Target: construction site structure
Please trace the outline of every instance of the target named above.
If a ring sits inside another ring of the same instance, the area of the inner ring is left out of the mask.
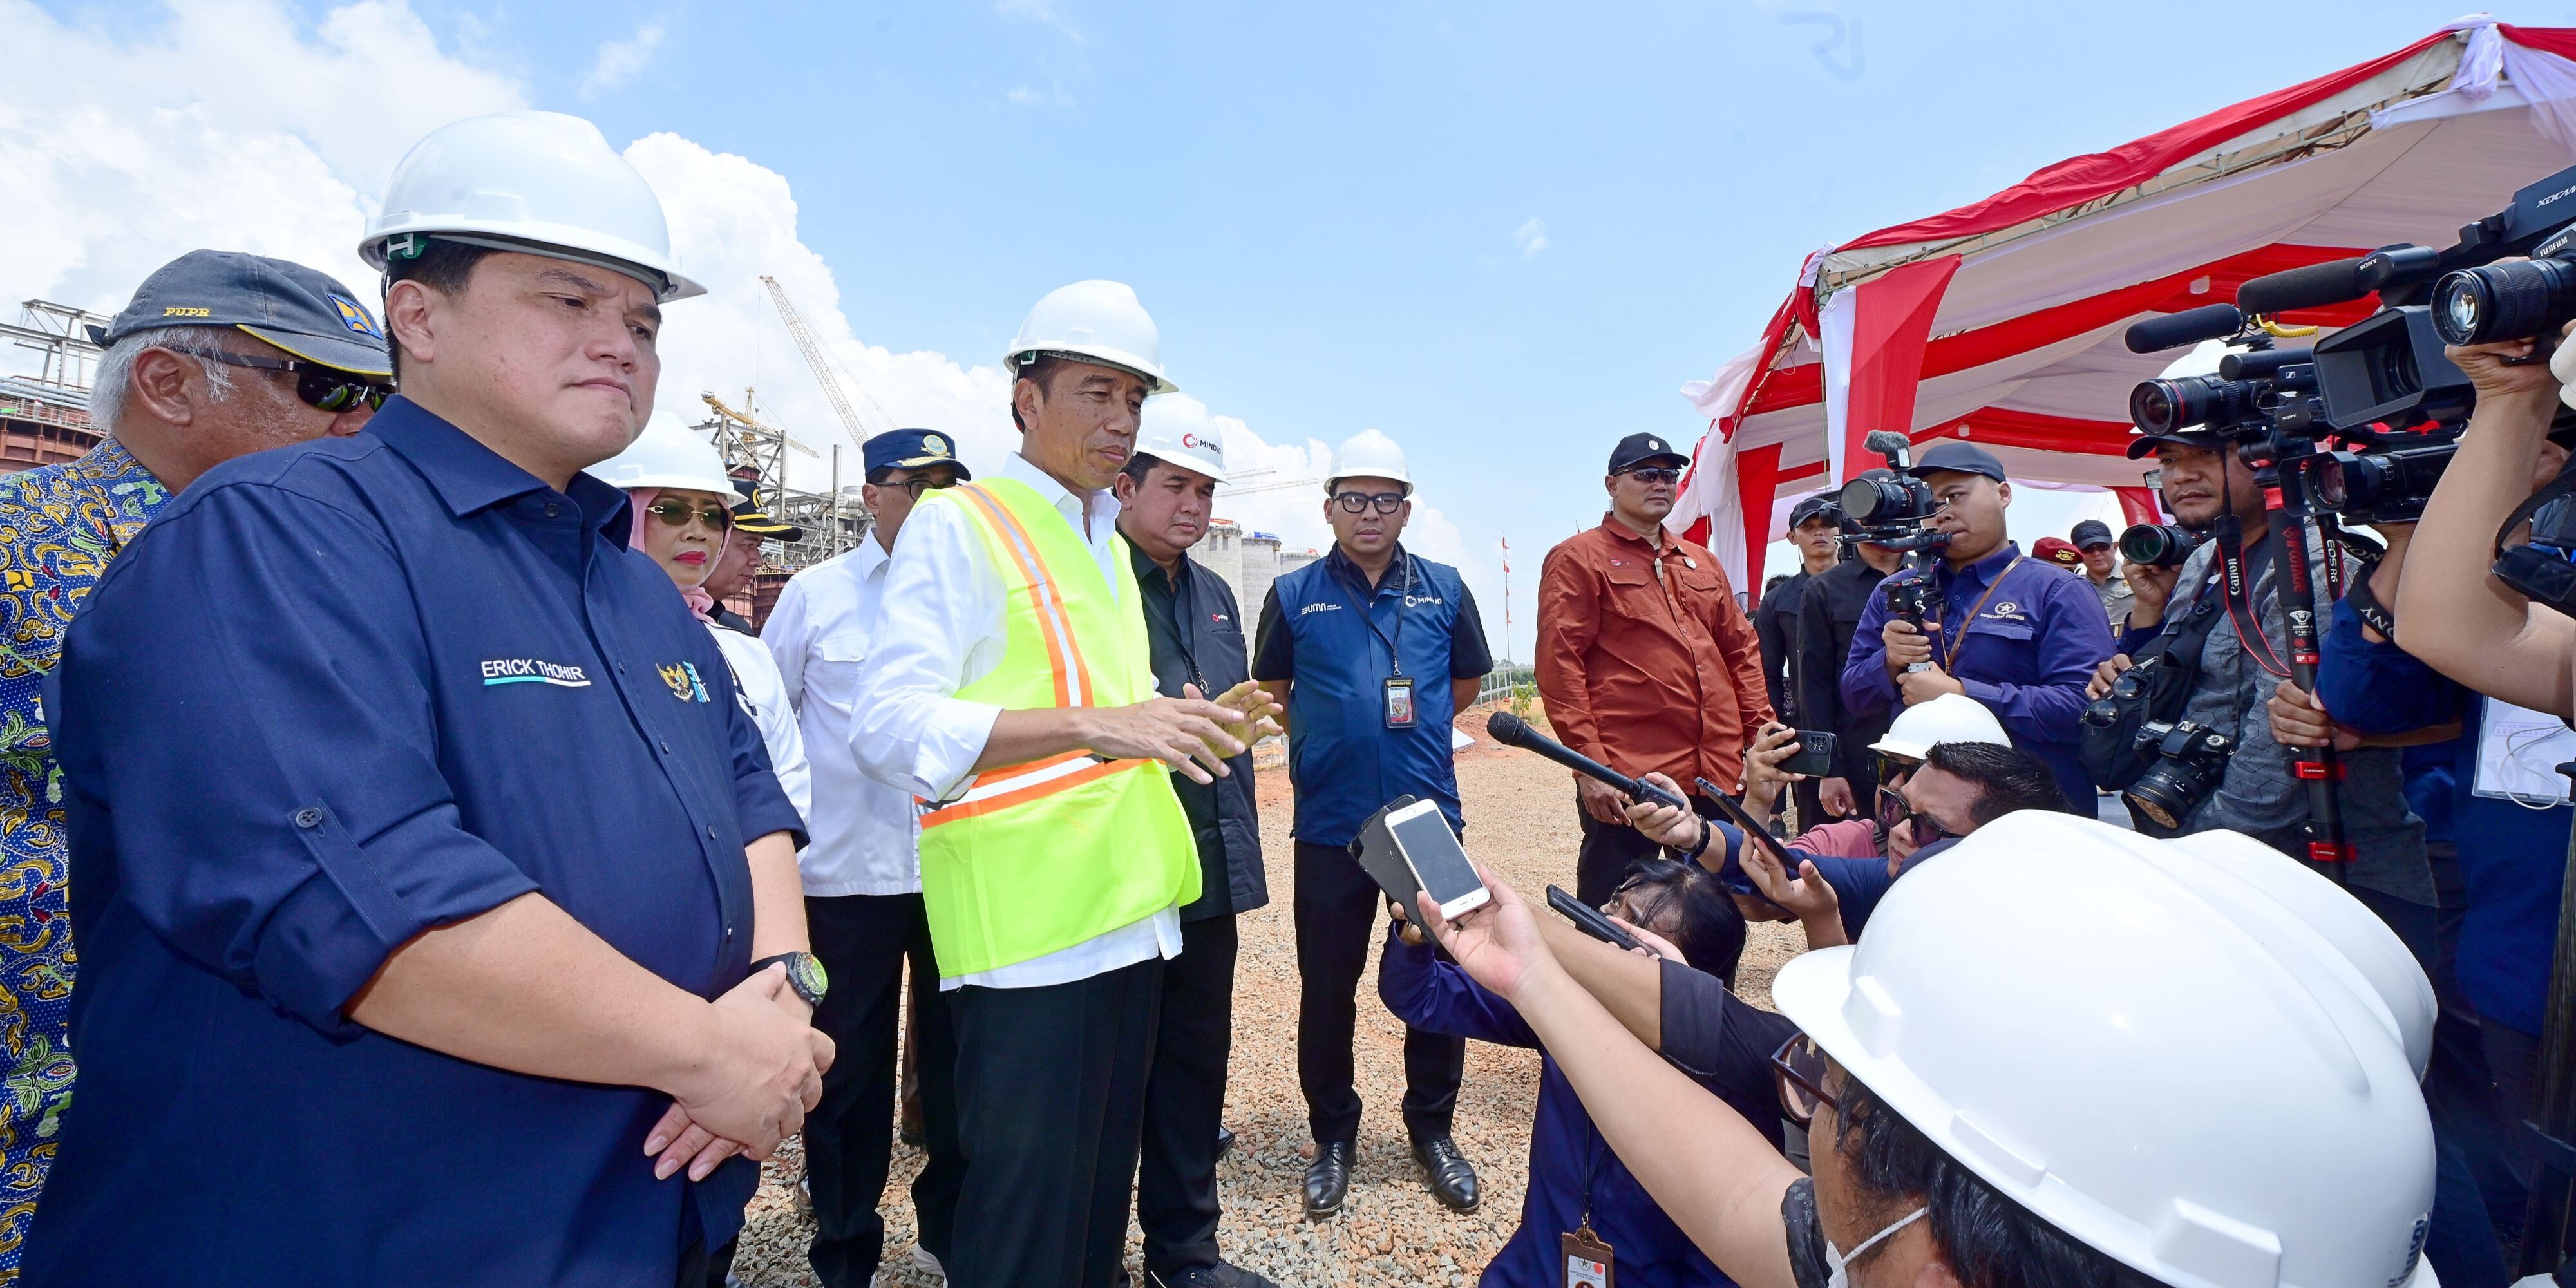
[[[105,326],[111,319],[70,306],[41,300],[26,300],[17,325],[0,324],[0,333],[16,346],[38,354],[37,374],[0,376],[0,474],[78,459],[103,437],[91,424],[88,397],[101,351],[87,336],[88,325]]]

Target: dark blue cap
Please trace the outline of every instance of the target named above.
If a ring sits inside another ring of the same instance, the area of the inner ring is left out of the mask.
[[[895,468],[911,470],[938,464],[952,465],[958,482],[971,481],[971,472],[955,454],[955,444],[950,437],[937,431],[922,429],[897,429],[871,437],[863,443],[863,468],[866,477],[874,478],[880,470]]]
[[[1838,501],[1839,492],[1824,492],[1804,497],[1794,504],[1789,517],[1789,527],[1794,529],[1813,519],[1821,518],[1839,525],[1841,517]]]
[[[2098,520],[2085,520],[2075,525],[2070,534],[2070,542],[2080,550],[2089,550],[2097,546],[2116,545],[2115,537],[2108,525]]]
[[[345,286],[328,275],[287,261],[238,252],[195,250],[158,269],[143,282],[127,306],[105,328],[89,327],[90,338],[104,347],[136,332],[174,326],[200,326],[237,329],[300,359],[361,375],[389,377],[392,369],[384,331],[370,311]]]
[[[1659,436],[1647,433],[1637,433],[1626,436],[1615,446],[1608,463],[1607,473],[1616,474],[1629,469],[1646,466],[1684,467],[1690,463],[1690,457]]]
[[[1933,444],[1918,457],[1909,472],[1919,478],[1933,472],[1958,472],[1980,475],[2002,483],[2007,477],[2004,466],[1993,454],[1974,444],[1953,440],[1944,440]]]

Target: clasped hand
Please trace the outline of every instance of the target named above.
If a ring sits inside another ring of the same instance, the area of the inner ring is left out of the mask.
[[[1085,743],[1090,751],[1112,758],[1155,758],[1202,785],[1231,772],[1225,762],[1263,738],[1280,732],[1274,718],[1285,710],[1253,681],[1246,680],[1210,701],[1195,684],[1185,685],[1183,698],[1155,698],[1128,706],[1092,709],[1090,716],[1093,726]]]
[[[820,1101],[823,1075],[836,1058],[832,1039],[811,1027],[808,1007],[787,985],[784,965],[773,965],[741,982],[707,1007],[696,1059],[667,1088],[674,1102],[647,1135],[643,1152],[656,1156],[655,1176],[665,1180],[686,1164],[690,1180],[701,1180],[737,1152],[763,1161],[783,1139],[800,1129],[804,1115]]]

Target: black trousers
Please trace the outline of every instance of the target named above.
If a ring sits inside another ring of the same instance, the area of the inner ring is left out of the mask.
[[[1625,878],[1629,865],[1638,859],[1655,857],[1662,849],[1632,826],[1604,824],[1582,808],[1578,797],[1577,811],[1581,832],[1576,878],[1576,898],[1587,906],[1596,908],[1608,900]]]
[[[1216,1175],[1232,1030],[1233,987],[1239,940],[1236,917],[1227,915],[1183,923],[1183,955],[1165,963],[1160,1014],[1146,1094],[1136,1206],[1147,1272],[1166,1275],[1187,1266],[1216,1264],[1220,1259],[1216,1235],[1220,1212]]]
[[[949,994],[957,1024],[959,1135],[968,1164],[956,1220],[961,1237],[947,1266],[953,1288],[1018,1288],[1025,1285],[1112,1288],[1122,1268],[1127,1223],[1165,963],[1152,960],[1065,984],[1028,988],[963,987]]]
[[[882,1260],[885,1224],[878,1211],[891,1163],[899,1017],[906,961],[918,977],[933,982],[917,1028],[927,1164],[910,1189],[918,1218],[919,1245],[944,1261],[950,1255],[963,1163],[958,1143],[955,1082],[956,1036],[947,999],[935,990],[937,974],[921,894],[808,897],[805,908],[811,941],[830,984],[813,1023],[838,1046],[835,1062],[824,1078],[823,1098],[804,1123],[805,1159],[817,1228],[808,1259],[825,1288],[867,1288]]]
[[[1352,1079],[1357,986],[1378,937],[1384,894],[1344,847],[1299,842],[1294,854],[1294,922],[1301,989],[1297,1049],[1300,1084],[1309,1110],[1310,1131],[1318,1143],[1355,1142],[1363,1108]],[[1415,1142],[1449,1135],[1463,1069],[1464,1039],[1407,1027],[1405,1042],[1406,1093],[1401,1106],[1408,1133]]]

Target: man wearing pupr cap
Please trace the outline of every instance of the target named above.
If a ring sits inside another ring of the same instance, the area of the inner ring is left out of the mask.
[[[1731,788],[1742,772],[1742,750],[1771,715],[1757,633],[1713,553],[1664,530],[1687,456],[1657,434],[1638,433],[1623,438],[1610,454],[1605,481],[1611,507],[1600,525],[1552,548],[1542,569],[1536,678],[1555,735],[1569,747],[1632,776],[1659,771],[1684,784],[1701,775]],[[1592,907],[1609,899],[1632,861],[1659,849],[1628,826],[1620,795],[1588,778],[1576,777],[1581,834],[1577,896]]]
[[[1931,575],[1936,597],[1922,628],[1890,611],[1888,590],[1925,576],[1909,568],[1887,578],[1864,613],[1841,679],[1849,709],[1866,714],[1919,704],[1943,693],[1963,693],[1992,710],[2016,745],[2050,764],[2072,811],[2091,815],[2094,790],[2076,755],[2076,729],[2093,669],[2114,652],[2107,621],[2089,584],[2039,560],[2027,559],[2006,536],[2005,513],[2013,491],[1996,456],[1971,443],[1949,440],[1932,444],[1909,471],[1926,483],[1941,508],[1925,525],[1950,536]]]
[[[204,471],[237,455],[360,428],[390,391],[385,340],[375,318],[341,283],[304,266],[242,253],[198,249],[155,271],[108,326],[89,331],[103,349],[90,402],[91,422],[104,438],[81,459],[11,474],[0,486],[0,626],[10,645],[0,656],[0,716],[9,748],[0,757],[0,863],[24,875],[0,909],[25,929],[0,947],[0,971],[24,1020],[0,1040],[30,1089],[0,1103],[0,1248],[0,1283],[14,1282],[25,1228],[53,1157],[58,1114],[69,1098],[74,1074],[65,1033],[74,966],[66,893],[65,809],[51,782],[55,767],[38,688],[58,655],[63,632],[126,541]]]

